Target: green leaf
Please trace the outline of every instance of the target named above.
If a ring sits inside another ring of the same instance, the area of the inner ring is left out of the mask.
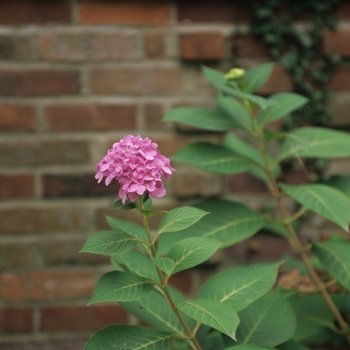
[[[222,272],[208,280],[201,288],[198,294],[198,298],[203,298],[224,303],[230,306],[237,311],[243,310],[256,300],[268,292],[274,285],[277,278],[278,268],[281,264],[281,262],[277,263],[257,264],[256,265],[235,267]]]
[[[80,252],[85,252],[104,255],[108,255],[119,254],[127,252],[133,249],[134,247],[139,241],[136,237],[122,232],[106,231],[100,231],[88,237],[88,238]]]
[[[263,347],[256,345],[237,345],[239,346],[235,346],[224,349],[226,350],[275,350],[272,348]]]
[[[180,310],[188,316],[194,319],[198,322],[202,323],[211,327],[227,335],[233,339],[235,339],[236,330],[239,323],[239,318],[237,312],[232,308],[219,302],[212,301],[207,299],[197,299],[193,300],[185,301],[177,305]]]
[[[245,90],[250,93],[254,92],[257,89],[266,83],[271,75],[273,67],[273,63],[265,63],[263,64],[257,65],[249,69],[246,73],[243,79],[243,80],[245,84]]]
[[[155,281],[159,282],[159,277],[155,268],[152,262],[149,257],[140,252],[136,250],[132,250],[124,254],[120,254],[116,256],[111,256],[112,260],[120,266],[126,271],[133,272],[142,277]]]
[[[233,94],[232,93],[235,89],[233,84],[228,84],[223,73],[214,69],[204,66],[202,66],[203,72],[208,81],[217,89],[222,92],[229,94]]]
[[[160,257],[154,257],[156,258],[152,258],[152,260],[156,266],[160,268],[161,270],[165,272],[166,275],[170,276],[175,266],[175,262],[172,259],[168,258]]]
[[[116,201],[112,208],[112,209],[119,210],[129,210],[134,209],[136,208],[136,204],[135,202],[131,202],[128,198],[125,203],[126,204],[123,204],[121,199],[120,199]]]
[[[312,210],[322,216],[337,224],[344,229],[347,230],[350,219],[350,201],[343,193],[329,186],[317,184],[293,185],[279,184],[280,187],[289,195],[304,206]]]
[[[334,187],[341,191],[345,194],[350,197],[350,176],[349,176],[336,175],[332,176],[326,181],[323,183],[326,185]]]
[[[171,110],[167,113],[163,119],[165,122],[171,121],[186,124],[197,128],[215,131],[226,131],[231,129],[237,127],[237,126],[233,120],[223,113],[219,111],[202,108],[192,107],[179,107]]]
[[[180,231],[189,227],[193,225],[203,217],[209,213],[194,207],[183,207],[177,208],[172,210],[165,215],[162,219],[159,225],[158,230],[158,234],[165,232],[175,232]]]
[[[272,100],[269,100],[260,96],[242,92],[238,90],[234,90],[232,93],[232,95],[244,101],[244,100],[248,100],[250,102],[259,106],[263,109],[275,104],[276,102]]]
[[[249,162],[235,154],[225,147],[204,142],[196,142],[182,147],[172,158],[172,160],[181,162],[206,171],[219,174],[232,174],[245,172],[249,167]]]
[[[308,350],[310,349],[301,344],[296,342],[293,340],[289,340],[289,341],[285,343],[280,345],[278,348],[280,350]]]
[[[120,231],[133,236],[145,242],[147,242],[148,238],[147,239],[147,234],[144,228],[135,224],[130,223],[125,221],[110,217],[106,216],[106,218],[107,222],[111,229],[115,231],[120,232]]]
[[[178,242],[169,250],[168,254],[168,258],[172,259],[175,263],[174,269],[172,273],[174,273],[196,266],[201,263],[208,259],[216,252],[220,245],[220,242],[212,239],[206,238],[201,238],[197,237],[195,238],[190,238],[184,239]]]
[[[237,339],[239,344],[256,344],[262,346],[273,347],[283,343],[292,338],[295,332],[296,326],[296,321],[294,312],[288,301],[280,297],[266,297],[259,299],[245,309],[239,312],[239,316],[241,321],[237,331]]]
[[[329,241],[318,243],[313,245],[312,251],[320,260],[328,272],[341,284],[346,287],[350,289],[350,242],[346,240],[341,240],[337,241]]]
[[[116,301],[117,302],[137,300],[151,291],[154,285],[154,281],[142,277],[130,272],[111,271],[103,275],[99,280],[96,285],[93,296],[88,305],[100,302]]]
[[[123,350],[170,350],[173,336],[172,334],[166,333],[151,329],[137,326],[123,325],[113,325],[102,329],[93,335],[89,340],[84,350],[114,350],[118,349]]]
[[[329,158],[346,157],[350,155],[350,136],[348,133],[319,127],[302,127],[294,130],[290,135],[294,136],[294,138],[287,138],[277,158],[280,160],[292,157],[298,156],[306,158]]]
[[[288,92],[278,93],[273,95],[268,99],[277,102],[270,106],[265,109],[260,110],[258,121],[261,126],[268,124],[274,121],[289,115],[290,113],[303,106],[308,102],[308,99],[298,94]]]
[[[237,126],[247,131],[252,130],[252,124],[247,110],[236,98],[224,95],[225,94],[220,94],[217,101],[218,108],[227,114],[235,124]]]
[[[188,335],[184,329],[174,311],[161,293],[154,289],[145,296],[135,301],[119,303],[124,310],[157,329],[170,333],[186,336]],[[189,327],[195,327],[195,321],[182,314]]]
[[[296,332],[293,338],[294,341],[306,341],[320,333],[324,333],[326,328],[334,328],[334,316],[322,297],[323,296],[317,295],[309,295],[303,297],[292,299],[291,300],[292,305],[295,311],[297,319],[297,327]]]
[[[195,204],[194,206],[211,214],[206,216],[189,228],[175,234],[170,233],[166,233],[160,236],[159,243],[159,254],[166,254],[171,246],[180,240],[189,237],[205,237],[214,239],[221,242],[221,248],[230,246],[250,237],[259,231],[265,224],[265,217],[240,203],[224,200],[209,200]]]

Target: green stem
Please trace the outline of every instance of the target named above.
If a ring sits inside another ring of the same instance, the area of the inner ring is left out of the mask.
[[[191,346],[196,350],[203,350],[195,337],[195,334],[191,330],[182,316],[173,299],[172,298],[167,285],[168,278],[159,267],[155,265],[160,281],[162,290],[163,288],[165,298],[170,306],[174,312],[188,335],[188,339],[191,343]],[[144,205],[142,197],[138,197],[138,210],[141,216],[143,224],[147,234],[150,251],[151,258],[156,257],[156,253],[155,242],[150,231],[148,220],[147,216],[143,212]]]
[[[265,141],[263,133],[258,127],[248,100],[244,102],[250,115],[254,130],[257,134],[256,140],[257,146],[262,156],[270,182],[269,187],[271,193],[277,204],[283,222],[290,236],[290,242],[295,251],[300,255],[301,259],[306,267],[315,286],[320,292],[339,325],[342,331],[346,335],[348,343],[350,344],[350,335],[348,334],[349,328],[348,324],[345,321],[329,294],[323,282],[318,275],[312,264],[310,262],[305,248],[299,239],[291,223],[293,217],[295,220],[295,216],[290,217],[287,212],[281,198],[282,196],[276,180],[273,174],[271,166],[268,160]]]

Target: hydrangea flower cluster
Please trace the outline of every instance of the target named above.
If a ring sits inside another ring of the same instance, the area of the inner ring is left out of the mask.
[[[170,160],[164,156],[157,150],[158,144],[154,143],[148,138],[142,138],[139,136],[127,135],[118,142],[114,144],[105,157],[100,162],[96,164],[97,172],[95,177],[100,183],[105,176],[105,184],[109,185],[114,178],[120,183],[119,195],[124,205],[127,197],[132,201],[136,201],[139,196],[143,195],[148,191],[150,198],[164,196],[166,192],[163,182],[163,178],[168,178],[174,170],[170,165]]]

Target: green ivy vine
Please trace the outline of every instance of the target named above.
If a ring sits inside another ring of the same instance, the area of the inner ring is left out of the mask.
[[[331,118],[330,112],[325,107],[330,95],[327,85],[340,59],[334,52],[325,52],[323,42],[323,34],[325,29],[335,30],[338,21],[331,14],[332,9],[341,0],[305,0],[301,1],[289,0],[241,0],[252,9],[253,15],[250,25],[251,33],[261,39],[268,45],[271,57],[275,61],[283,65],[290,75],[296,92],[309,98],[310,103],[287,119],[283,127],[289,130],[301,125],[309,124],[319,126],[325,125]],[[303,19],[307,26],[296,26],[296,21]]]

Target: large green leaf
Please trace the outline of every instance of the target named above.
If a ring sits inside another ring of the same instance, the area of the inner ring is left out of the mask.
[[[270,123],[276,120],[284,117],[289,115],[290,113],[306,104],[309,100],[303,96],[294,93],[286,92],[278,93],[273,95],[268,99],[277,102],[270,106],[265,109],[261,109],[259,114],[258,121],[260,125],[265,125]]]
[[[174,268],[172,272],[173,274],[180,271],[196,266],[201,263],[208,259],[216,252],[220,245],[220,242],[213,239],[206,238],[202,237],[197,237],[195,238],[187,238],[180,241],[174,244],[168,253],[168,258],[172,259],[175,263]]]
[[[162,219],[159,225],[158,230],[158,234],[165,232],[173,232],[180,231],[189,227],[196,223],[196,222],[209,213],[194,207],[181,207],[172,210],[165,215]]]
[[[237,327],[239,323],[239,318],[237,312],[232,308],[219,302],[212,301],[207,299],[197,299],[185,301],[177,305],[180,310],[188,316],[194,319],[198,322],[202,323],[211,327],[227,335],[233,339],[236,339],[235,335]]]
[[[124,309],[133,315],[157,329],[163,331],[184,336],[188,335],[184,329],[174,311],[164,297],[159,291],[154,289],[145,296],[135,301],[119,303],[122,307]],[[182,314],[189,327],[195,327],[195,321]]]
[[[136,300],[142,297],[151,291],[154,286],[154,281],[142,277],[130,272],[112,271],[102,276],[97,283],[92,298],[87,305],[90,305],[99,302],[105,302],[114,301],[119,302]]]
[[[136,250],[133,250],[126,253],[117,255],[111,257],[113,261],[123,268],[124,271],[133,272],[142,277],[155,281],[160,281],[156,270],[150,258],[146,256],[142,253]]]
[[[282,189],[289,195],[297,201],[307,208],[312,210],[322,216],[337,224],[344,229],[347,230],[350,219],[350,202],[348,197],[338,190],[332,187],[326,185],[316,184],[294,185],[279,184]]]
[[[274,285],[277,278],[278,268],[282,262],[276,263],[259,264],[248,266],[242,266],[229,269],[209,279],[201,288],[198,294],[198,298],[203,298],[224,303],[230,306],[237,311],[243,310],[256,300],[268,292]]]
[[[147,234],[144,228],[135,224],[130,223],[116,218],[113,218],[108,216],[106,217],[108,225],[110,226],[112,230],[117,231],[121,231],[134,236],[142,240],[147,242],[148,241]]]
[[[223,113],[219,111],[202,108],[194,107],[179,107],[171,110],[167,113],[163,119],[163,121],[170,121],[177,122],[189,125],[197,128],[215,131],[226,131],[231,129],[237,127],[237,125],[232,118]]]
[[[296,326],[296,321],[294,312],[288,301],[280,297],[266,297],[259,299],[238,313],[241,321],[237,331],[237,339],[239,344],[256,344],[262,346],[273,347],[283,343],[292,338],[295,332]]]
[[[272,72],[273,67],[273,63],[265,63],[263,64],[257,65],[253,67],[248,70],[243,78],[244,86],[245,91],[251,93],[263,85],[267,82]]]
[[[312,251],[320,260],[326,269],[332,276],[338,280],[340,284],[350,289],[350,241],[344,240],[337,240],[335,241],[331,241],[321,242],[313,245]]]
[[[195,207],[211,213],[189,228],[174,234],[170,233],[166,233],[160,236],[159,243],[159,254],[166,254],[170,247],[179,240],[189,237],[206,237],[221,241],[221,248],[229,246],[237,243],[252,236],[260,230],[265,224],[265,217],[240,203],[224,200],[209,200],[195,204]]]
[[[296,342],[293,340],[289,340],[289,341],[285,343],[280,345],[278,348],[280,350],[308,350],[310,349],[301,344]]]
[[[133,249],[134,247],[139,241],[136,237],[122,232],[108,231],[100,231],[88,237],[88,238],[80,252],[85,252],[104,255],[108,255],[119,254],[127,252]]]
[[[322,297],[323,296],[317,295],[309,295],[303,297],[291,299],[291,302],[296,314],[297,320],[297,327],[296,332],[293,338],[296,341],[306,341],[317,335],[321,333],[325,333],[325,328],[334,328],[334,316]]]
[[[249,345],[239,345],[227,348],[224,350],[273,350],[275,349],[260,346],[256,345],[252,345],[248,344]]]
[[[248,131],[252,129],[252,125],[251,120],[249,114],[247,110],[240,101],[233,97],[224,95],[225,94],[220,94],[217,101],[218,108],[227,114],[234,122],[237,125],[244,130],[248,130]]]
[[[254,105],[256,105],[260,106],[260,108],[264,109],[276,103],[275,101],[266,99],[266,98],[256,95],[243,92],[239,90],[234,90],[233,92],[232,90],[232,95],[244,101],[248,101]]]
[[[205,142],[196,142],[182,147],[172,158],[172,160],[181,162],[206,171],[219,174],[228,174],[241,173],[247,171],[250,165],[248,161],[238,156],[225,147]]]
[[[164,257],[154,257],[156,258],[152,258],[153,263],[164,272],[165,272],[166,275],[170,276],[175,267],[175,263],[172,259]]]
[[[173,335],[171,334],[143,327],[126,325],[113,325],[102,329],[93,335],[89,340],[84,350],[129,350],[171,350],[172,339]]]
[[[302,127],[294,130],[289,134],[295,137],[292,138],[286,138],[284,144],[279,153],[278,158],[280,160],[292,157],[298,156],[306,158],[333,158],[350,156],[350,137],[349,133],[318,127]]]
[[[206,78],[214,87],[220,91],[231,95],[234,90],[238,90],[235,88],[234,84],[229,84],[225,79],[225,75],[221,72],[211,68],[204,66],[202,66],[203,70],[203,72]]]

